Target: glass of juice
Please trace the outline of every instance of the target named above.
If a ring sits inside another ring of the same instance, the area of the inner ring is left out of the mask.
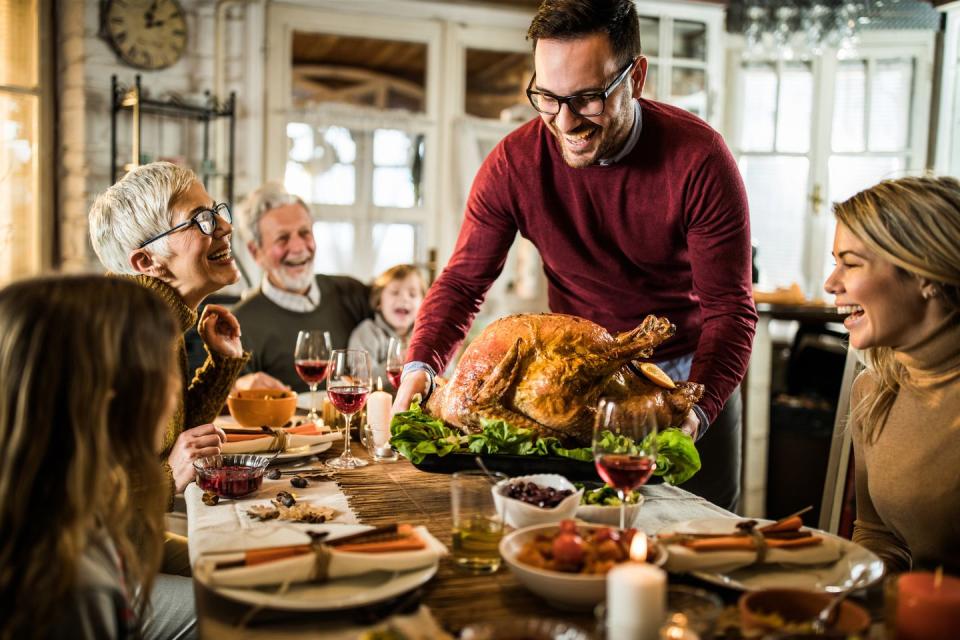
[[[472,572],[481,573],[493,573],[499,568],[501,561],[498,546],[503,535],[504,521],[494,502],[492,488],[495,483],[507,479],[506,475],[499,473],[486,474],[480,470],[455,472],[451,478],[452,537],[452,558],[458,566]]]

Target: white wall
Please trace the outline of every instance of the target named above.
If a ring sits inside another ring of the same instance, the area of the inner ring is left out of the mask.
[[[87,237],[87,213],[95,195],[110,185],[110,75],[118,74],[120,82],[131,85],[139,72],[144,92],[159,99],[172,92],[187,98],[201,98],[205,90],[213,91],[217,82],[223,87],[222,98],[232,89],[238,93],[237,151],[235,192],[238,198],[259,181],[259,162],[248,162],[250,143],[256,150],[262,142],[249,134],[259,129],[249,124],[251,112],[259,119],[262,110],[250,101],[252,87],[258,86],[256,77],[248,81],[250,54],[260,55],[260,48],[250,45],[250,37],[262,37],[262,26],[248,24],[248,16],[258,16],[258,7],[239,2],[182,0],[187,17],[188,39],[185,56],[171,68],[151,72],[138,70],[123,64],[107,43],[99,37],[100,5],[98,0],[61,1],[60,7],[58,78],[59,110],[58,176],[62,266],[67,270],[100,269]],[[144,115],[141,150],[153,158],[188,155],[201,144],[202,127]],[[131,117],[121,112],[118,122],[118,163],[130,161]],[[216,64],[217,23],[223,24],[223,65]]]

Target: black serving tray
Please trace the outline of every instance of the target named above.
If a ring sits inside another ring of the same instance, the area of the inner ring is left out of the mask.
[[[572,481],[587,482],[602,482],[593,463],[560,456],[513,455],[507,454],[481,454],[480,457],[489,470],[501,472],[509,476],[517,476],[548,473],[553,473],[561,475]],[[475,453],[451,453],[441,457],[435,454],[428,455],[419,463],[413,465],[419,470],[432,473],[451,473],[468,470],[478,470]],[[662,478],[653,475],[647,484],[662,483]]]

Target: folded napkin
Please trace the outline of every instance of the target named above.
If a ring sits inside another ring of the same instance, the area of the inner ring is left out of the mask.
[[[307,423],[286,429],[272,429],[266,431],[230,429],[227,433],[227,442],[221,445],[221,452],[225,454],[255,453],[281,450],[286,451],[303,447],[309,447],[324,442],[333,441],[343,437],[332,432],[326,426],[318,426],[313,423]]]
[[[437,562],[447,551],[446,547],[430,534],[425,527],[400,527],[400,536],[392,540],[337,544],[335,540],[317,550],[309,544],[263,549],[254,549],[236,553],[204,555],[199,558],[193,572],[201,581],[213,586],[234,587],[251,587],[313,581],[322,581],[365,574],[377,571],[400,572],[427,567]]]
[[[668,549],[667,569],[673,572],[706,571],[725,573],[756,564],[788,564],[802,565],[825,564],[836,562],[843,554],[842,544],[835,539],[818,535],[809,530],[801,530],[802,522],[798,517],[757,528],[751,526],[737,529],[738,520],[731,519],[730,534],[685,533],[682,526],[676,531],[660,534],[659,539]]]

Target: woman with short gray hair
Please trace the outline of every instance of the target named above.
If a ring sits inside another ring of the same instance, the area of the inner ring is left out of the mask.
[[[218,415],[233,384],[250,356],[242,350],[239,322],[224,306],[207,305],[198,321],[198,307],[207,296],[240,279],[231,251],[232,216],[226,203],[215,203],[191,170],[168,163],[158,162],[138,167],[98,196],[89,213],[91,241],[98,256],[109,272],[129,278],[157,293],[173,310],[183,333],[196,325],[208,353],[206,361],[197,371],[189,371],[184,339],[179,340],[179,364],[184,390],[177,410],[165,434],[162,452],[172,491],[182,491],[194,478],[193,459],[220,453],[220,444],[226,439],[222,430],[209,423]]]

